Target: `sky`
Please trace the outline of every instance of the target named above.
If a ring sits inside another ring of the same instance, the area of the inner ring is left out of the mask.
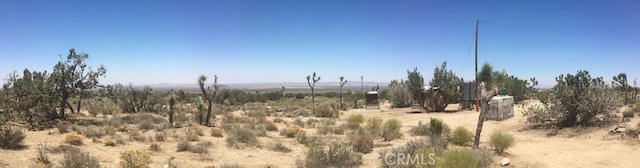
[[[607,1],[586,0],[572,1],[539,0],[533,1],[493,0],[392,0],[293,0],[289,1],[243,0],[136,0],[82,1],[0,0],[0,74],[5,75],[15,71],[21,72],[25,68],[38,71],[50,71],[55,63],[66,56],[71,48],[90,54],[88,64],[96,68],[101,64],[108,68],[102,83],[131,83],[139,85],[169,83],[196,83],[198,75],[219,76],[219,83],[306,82],[305,76],[315,72],[322,77],[321,82],[336,82],[342,75],[349,81],[359,81],[362,75],[365,81],[380,82],[406,78],[407,70],[417,67],[427,82],[431,78],[435,67],[447,60],[447,67],[466,80],[474,79],[474,40],[476,21],[480,20],[478,38],[478,66],[486,62],[491,63],[496,70],[506,70],[509,74],[525,79],[535,77],[542,86],[553,86],[558,75],[586,69],[594,76],[603,76],[608,82],[615,74],[626,72],[630,82],[640,77],[640,1],[627,0]]]

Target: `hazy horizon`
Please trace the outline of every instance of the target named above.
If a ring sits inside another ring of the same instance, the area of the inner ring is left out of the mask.
[[[395,79],[406,79],[406,71],[417,67],[428,83],[435,67],[446,61],[451,70],[467,81],[474,79],[474,55],[473,40],[477,18],[483,21],[479,24],[479,68],[485,61],[493,64],[495,70],[505,69],[509,74],[524,79],[535,77],[543,88],[554,86],[557,75],[569,73],[575,74],[580,69],[588,70],[593,77],[602,76],[607,81],[620,72],[627,73],[629,84],[640,77],[640,13],[638,1],[542,1],[526,2],[501,0],[491,1],[358,1],[259,1],[237,0],[197,1],[184,2],[165,0],[119,1],[39,1],[28,0],[24,1],[4,1],[0,7],[0,45],[1,55],[0,72],[3,77],[14,70],[20,72],[25,68],[38,71],[51,71],[54,64],[72,48],[90,55],[88,64],[96,69],[102,63],[107,69],[106,77],[99,81],[106,84],[118,83],[139,85],[168,84],[195,84],[199,75],[204,74],[211,78],[218,73],[220,84],[255,83],[306,83],[305,77],[316,71],[322,82],[337,82],[340,75],[351,82],[360,82],[360,76],[364,76],[364,81],[385,82]]]

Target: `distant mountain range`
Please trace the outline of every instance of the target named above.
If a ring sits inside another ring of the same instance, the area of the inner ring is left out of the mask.
[[[220,84],[220,89],[236,89],[245,91],[250,92],[254,92],[256,91],[263,92],[280,91],[283,86],[285,87],[285,92],[289,93],[306,92],[310,92],[310,89],[307,83],[300,82],[296,83],[278,83],[275,82],[271,83],[240,83]],[[161,84],[139,85],[134,86],[137,87],[149,86],[157,90],[168,90],[172,89],[177,90],[183,90],[187,92],[199,92],[200,90],[199,86],[195,83],[191,84],[181,84],[163,83]],[[385,82],[365,82],[361,84],[360,82],[348,82],[343,86],[343,91],[358,91],[364,88],[364,90],[371,90],[371,88],[377,85],[382,89],[385,89],[389,84]],[[315,92],[324,92],[339,91],[339,82],[319,82],[315,84]]]

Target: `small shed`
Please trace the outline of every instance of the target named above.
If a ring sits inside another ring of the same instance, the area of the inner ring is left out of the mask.
[[[485,116],[487,120],[492,120],[501,121],[510,118],[514,116],[514,112],[513,108],[514,104],[514,100],[512,96],[494,96],[489,102],[489,107],[486,115]]]
[[[365,97],[366,109],[380,109],[380,105],[378,92],[376,91],[370,91],[365,93]]]

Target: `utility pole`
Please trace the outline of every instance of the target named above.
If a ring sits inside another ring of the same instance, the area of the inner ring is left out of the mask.
[[[478,77],[478,34],[479,24],[479,20],[478,18],[476,22],[475,41],[475,83],[475,89],[474,91],[476,108],[476,112],[478,112],[480,107],[479,103],[479,99],[478,84],[479,84]]]
[[[364,85],[363,84],[363,76],[361,76],[361,92],[363,96],[362,99],[363,97],[363,103],[365,100]]]

